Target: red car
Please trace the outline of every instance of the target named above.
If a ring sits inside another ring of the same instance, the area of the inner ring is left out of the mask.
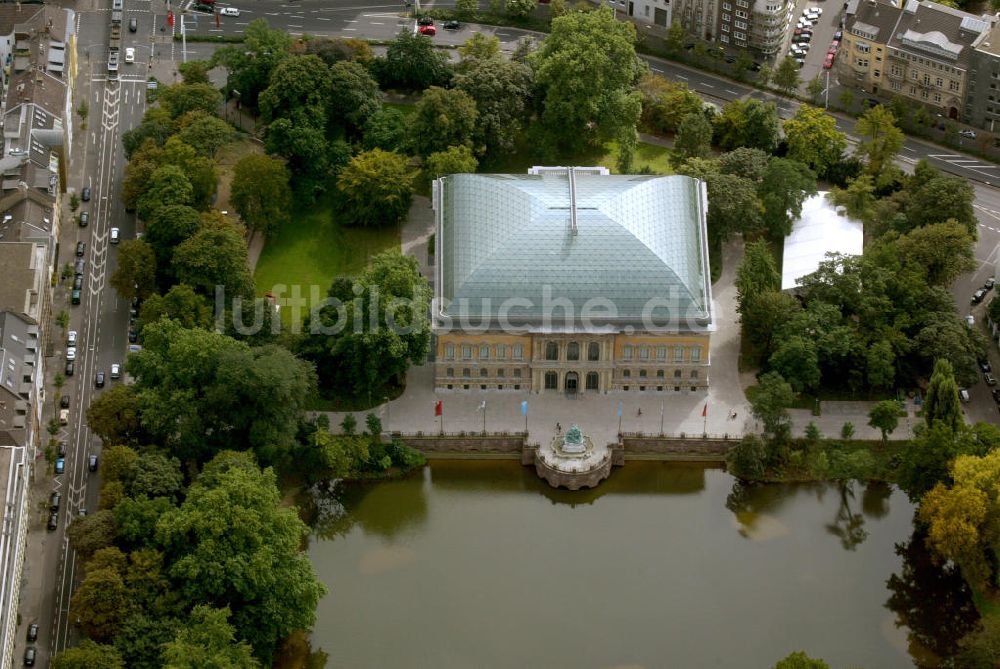
[[[433,25],[420,25],[419,30],[420,34],[428,36],[432,36],[436,35],[436,27]]]
[[[823,69],[831,69],[833,65],[835,56],[828,53],[823,64]]]
[[[808,27],[796,27],[794,30],[794,35],[796,36],[804,34],[812,34],[812,28]]]

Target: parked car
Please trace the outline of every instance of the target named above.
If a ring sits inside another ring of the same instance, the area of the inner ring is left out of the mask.
[[[61,493],[57,491],[53,491],[50,496],[49,505],[49,509],[52,511],[58,511],[60,507],[61,499]]]
[[[813,31],[811,27],[796,27],[793,34],[796,36],[803,34],[809,34],[811,35]]]
[[[110,233],[110,244],[118,244],[120,240],[120,229],[116,227],[112,227]]]
[[[98,456],[95,454],[89,454],[88,459],[88,470],[91,472],[96,472],[98,469]]]
[[[75,261],[74,271],[75,275],[82,275],[85,270],[86,261],[82,258]]]
[[[39,629],[39,625],[35,623],[30,623],[27,629],[27,642],[33,642],[37,641]]]
[[[130,344],[136,343],[137,339],[137,331],[135,327],[131,326],[128,331],[128,340]]]
[[[90,201],[91,197],[91,191],[90,187],[84,187],[81,192],[81,199],[85,202]]]
[[[53,531],[57,529],[58,525],[58,512],[51,512],[47,524],[47,528],[49,531]],[[33,657],[31,664],[28,663],[27,652],[26,655],[25,662],[26,666],[31,666],[34,664]]]
[[[86,227],[89,223],[89,212],[81,212],[78,219],[78,223],[80,227]]]
[[[812,33],[803,33],[793,37],[793,43],[806,43],[811,42],[812,37]]]
[[[76,330],[70,330],[67,334],[67,346],[76,346],[77,342],[78,334]]]
[[[448,30],[459,30],[461,26],[460,22],[456,20],[449,20],[444,22],[443,27]]]
[[[81,289],[77,288],[73,288],[71,294],[71,305],[79,305],[81,302]]]
[[[420,25],[419,28],[419,33],[426,36],[432,36],[436,35],[436,30],[435,26],[431,25]]]
[[[110,371],[110,377],[112,380],[119,379],[121,375],[121,367],[120,363],[112,363]]]
[[[127,64],[131,64],[135,62],[135,51],[134,47],[127,47],[125,50],[124,62]]]
[[[822,14],[824,9],[817,7],[812,7],[804,10],[802,15],[809,17],[815,17],[817,20]]]
[[[240,15],[240,10],[235,7],[224,7],[219,13],[224,16],[239,17]]]
[[[86,245],[84,241],[79,241],[76,245],[75,253],[76,257],[83,257],[85,254]]]
[[[62,425],[67,425],[69,421],[69,409],[59,409],[59,423]]]
[[[99,388],[103,388],[105,384],[105,371],[98,371],[95,376],[95,387]]]
[[[995,386],[997,382],[995,378],[991,373],[987,372],[988,373],[984,373],[984,380],[988,386]]]
[[[433,19],[428,16],[422,16],[417,19],[417,24],[421,26],[429,26],[434,25]]]
[[[964,129],[960,130],[958,134],[962,137],[970,139],[976,139],[976,133],[969,129]]]
[[[966,321],[967,325],[971,327],[975,325],[975,317],[971,314],[966,316]]]
[[[66,351],[66,360],[76,360],[76,346],[69,346]]]
[[[34,666],[36,659],[36,649],[33,645],[26,648],[24,656],[24,666]],[[56,528],[51,526],[48,528],[50,529],[54,529]],[[51,525],[52,521],[50,518],[50,525]]]
[[[970,396],[967,389],[961,388],[958,393],[960,400],[964,403],[970,403]]]
[[[57,458],[54,465],[54,470],[56,475],[62,475],[65,471],[65,458]]]
[[[838,41],[842,40],[843,36],[843,31],[841,30],[837,30],[834,35],[834,39]]]
[[[133,33],[137,32],[137,19],[133,17],[133,18],[130,19],[129,26],[129,31]]]
[[[828,70],[832,68],[834,63],[835,55],[829,52],[824,59],[823,68]]]
[[[1000,405],[1000,388],[994,388],[992,389],[991,390],[991,394],[995,402],[999,403]]]
[[[976,290],[971,299],[971,304],[979,304],[983,300],[987,293],[987,289],[981,288]]]
[[[60,408],[69,408],[71,402],[71,398],[69,394],[65,394],[60,397]]]
[[[64,376],[68,377],[73,376],[75,369],[75,365],[74,361],[67,361],[65,365],[64,372]]]
[[[67,445],[66,441],[62,440],[63,441],[58,442],[57,449],[57,457],[62,458],[66,458]]]
[[[985,281],[983,288],[988,291],[994,287],[996,283],[996,278],[990,277]]]
[[[83,284],[83,275],[75,275],[73,281],[72,287],[76,290],[82,290]]]

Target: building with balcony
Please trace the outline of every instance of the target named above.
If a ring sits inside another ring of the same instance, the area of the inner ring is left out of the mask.
[[[855,14],[848,19],[838,61],[839,82],[843,85],[853,87],[878,96],[892,97],[899,96],[926,106],[932,112],[956,120],[964,120],[965,98],[973,47],[996,21],[995,17],[974,15],[930,1],[910,0],[901,8],[876,0],[859,2]]]
[[[610,175],[605,168],[536,167],[523,175],[457,174],[436,180],[433,193],[438,257],[432,313],[435,338],[435,388],[460,391],[517,391],[573,393],[642,392],[659,393],[704,391],[709,383],[709,344],[714,325],[706,230],[707,199],[704,182],[683,176]]]

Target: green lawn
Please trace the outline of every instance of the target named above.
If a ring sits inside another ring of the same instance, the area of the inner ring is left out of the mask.
[[[525,138],[519,145],[515,152],[480,165],[479,172],[522,174],[532,166],[544,165],[604,166],[615,174],[618,155],[618,144],[614,141],[607,142],[601,149],[595,149],[553,159],[543,154],[539,145]],[[669,148],[641,142],[637,146],[632,172],[637,172],[645,167],[649,167],[653,173],[666,175],[673,174],[669,159]]]
[[[257,265],[255,275],[257,292],[262,295],[281,284],[287,285],[282,294],[288,297],[290,286],[299,285],[302,296],[309,298],[311,286],[318,286],[320,298],[324,297],[333,279],[338,276],[358,274],[366,265],[370,257],[386,249],[399,247],[400,235],[397,227],[376,230],[342,227],[336,219],[332,200],[328,198],[293,213],[291,222],[268,239]],[[288,325],[289,310],[282,309],[282,320]]]

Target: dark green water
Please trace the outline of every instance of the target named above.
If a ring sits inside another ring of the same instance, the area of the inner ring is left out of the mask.
[[[321,502],[309,554],[331,593],[321,602],[311,645],[329,654],[327,668],[484,668],[488,667],[659,668],[767,668],[795,649],[826,659],[833,669],[911,667],[949,649],[975,617],[958,578],[928,563],[920,540],[911,540],[913,507],[901,493],[881,487],[818,485],[774,485],[743,490],[724,471],[663,463],[629,463],[594,492],[550,491],[529,469],[510,462],[437,462],[411,480],[348,488]]]

